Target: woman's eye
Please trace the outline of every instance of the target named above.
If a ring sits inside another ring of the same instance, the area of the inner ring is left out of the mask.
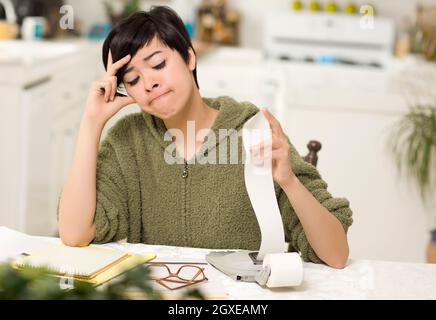
[[[133,80],[129,82],[126,83],[130,86],[134,86],[139,81],[139,77],[138,77]]]
[[[166,63],[165,59],[163,62],[153,67],[153,69],[159,70],[164,68],[166,64]]]
[[[163,69],[166,65],[166,61],[164,60],[163,62],[153,67],[153,69],[158,70]],[[138,77],[133,80],[126,83],[130,86],[133,86],[137,84],[139,80],[139,77]]]

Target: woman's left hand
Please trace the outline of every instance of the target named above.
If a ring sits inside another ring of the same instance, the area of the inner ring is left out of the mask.
[[[285,184],[286,184],[296,177],[292,170],[290,159],[291,149],[287,139],[279,122],[266,108],[262,108],[261,111],[269,122],[272,133],[272,146],[271,150],[272,162],[272,171],[273,179],[283,188]],[[252,155],[257,159],[263,159],[266,146],[262,143],[251,148]]]

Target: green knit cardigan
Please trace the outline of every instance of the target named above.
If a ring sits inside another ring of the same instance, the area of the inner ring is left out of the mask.
[[[190,163],[168,164],[164,159],[164,154],[172,142],[164,139],[166,128],[162,120],[142,111],[138,113],[128,115],[118,121],[110,130],[100,145],[97,164],[97,197],[95,217],[96,232],[95,243],[104,243],[127,238],[127,242],[205,248],[258,250],[260,245],[261,233],[244,183],[244,167],[241,160],[238,164],[212,164]],[[333,198],[316,168],[303,160],[291,144],[291,165],[296,176],[324,207],[341,222],[346,232],[352,223],[352,212],[349,207],[349,202],[343,198]],[[277,183],[273,183],[284,227],[286,240],[289,244],[290,251],[299,251],[304,261],[321,262],[309,244],[301,224],[286,195]],[[246,102],[239,103],[229,97],[203,98],[207,105],[220,111],[211,129],[219,136],[219,129],[230,129],[241,130],[245,122],[259,111],[258,107]],[[227,146],[231,146],[228,135],[221,140],[206,139],[197,154],[197,160],[210,155],[211,150],[216,149],[217,158],[220,145],[227,139]],[[239,159],[242,159],[242,138],[239,134],[238,141]]]

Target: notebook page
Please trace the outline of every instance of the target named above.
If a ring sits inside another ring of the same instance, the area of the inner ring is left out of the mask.
[[[31,267],[35,268],[40,267],[46,267],[52,272],[61,274],[65,273],[83,277],[90,277],[99,271],[116,262],[128,256],[129,255],[121,251],[105,248],[91,246],[85,247],[71,247],[60,244],[48,247],[48,248],[32,255],[18,260],[15,264],[19,267]]]

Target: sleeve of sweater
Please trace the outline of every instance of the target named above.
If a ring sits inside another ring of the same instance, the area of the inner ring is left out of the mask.
[[[105,140],[100,145],[97,162],[96,187],[96,208],[94,221],[96,228],[96,235],[93,243],[103,243],[120,240],[126,238],[128,233],[128,200],[126,184],[119,164],[119,159],[117,151],[114,147],[109,134]]]
[[[312,165],[308,163],[299,155],[294,146],[290,142],[291,150],[291,165],[295,174],[300,181],[325,208],[340,221],[346,233],[349,227],[352,223],[352,212],[349,206],[349,201],[344,198],[334,198],[327,190],[327,183],[323,181],[317,169]],[[316,254],[310,245],[307,239],[301,223],[298,218],[285,192],[280,188],[278,198],[278,202],[284,225],[286,241],[290,243],[290,251],[296,251],[300,252],[303,260],[309,262],[324,263]]]

